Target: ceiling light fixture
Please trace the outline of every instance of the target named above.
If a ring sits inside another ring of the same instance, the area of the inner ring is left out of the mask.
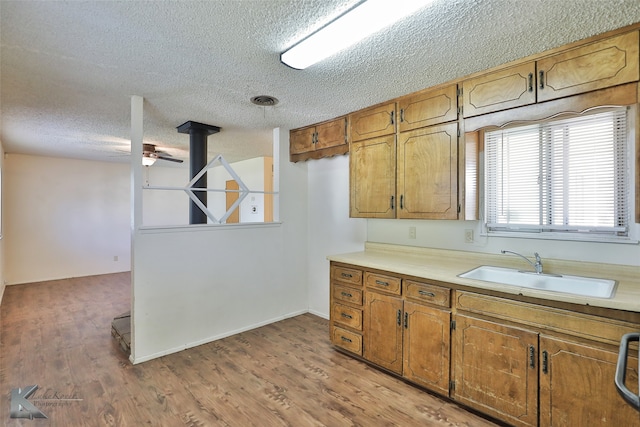
[[[430,4],[435,0],[402,0],[398,1],[380,0],[368,0],[360,4],[319,30],[312,34],[281,54],[281,61],[286,65],[295,69],[303,69],[332,55],[356,43],[374,33],[406,17],[421,8]]]
[[[156,161],[157,160],[156,158],[149,155],[150,154],[144,153],[142,159],[142,165],[145,166],[149,166],[153,165]]]

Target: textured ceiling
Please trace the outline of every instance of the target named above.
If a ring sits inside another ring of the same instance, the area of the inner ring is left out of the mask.
[[[640,0],[436,0],[432,6],[357,45],[303,71],[293,70],[280,63],[278,54],[361,0],[70,1],[0,1],[0,85],[1,139],[6,152],[113,161],[128,161],[130,130],[130,95],[145,97],[145,142],[157,144],[176,157],[187,157],[188,135],[178,134],[175,127],[190,119],[222,127],[221,133],[209,137],[209,152],[222,153],[231,161],[271,154],[271,128],[294,128],[328,119],[386,100],[535,53],[640,21]],[[255,95],[272,95],[281,101],[276,107],[258,107],[248,101]]]

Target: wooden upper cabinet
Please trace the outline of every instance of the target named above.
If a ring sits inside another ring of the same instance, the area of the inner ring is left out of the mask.
[[[347,143],[346,136],[347,129],[345,117],[322,123],[315,126],[316,130],[316,135],[315,150],[344,145]]]
[[[640,80],[639,47],[639,33],[638,30],[586,44],[545,57],[494,71],[462,82],[463,92],[463,117],[469,117],[494,112],[597,90]]]
[[[544,101],[609,87],[639,80],[639,34],[637,30],[632,32],[589,44],[573,49],[539,60],[537,64],[538,70],[538,101]]]
[[[589,425],[608,426],[640,426],[640,414],[623,400],[616,390],[613,379],[615,377],[618,349],[614,347],[608,349],[587,344],[580,344],[555,338],[540,336],[541,361],[540,386],[540,427],[561,426],[585,426]],[[626,382],[634,393],[638,393],[638,359],[634,357],[629,360]]]
[[[391,135],[395,133],[396,128],[395,124],[396,120],[395,110],[396,106],[395,102],[391,102],[386,104],[372,107],[353,113],[349,116],[350,128],[350,140],[353,142],[387,135]]]
[[[457,120],[458,116],[457,89],[457,85],[454,84],[440,89],[428,89],[403,97],[398,100],[399,117],[398,128],[400,132]]]
[[[395,135],[350,143],[350,217],[375,218],[394,218],[396,202],[395,198],[396,190],[396,152]]]
[[[290,160],[294,162],[314,158],[343,154],[348,153],[348,144],[346,136],[347,128],[347,117],[342,117],[314,125],[290,131]]]
[[[397,218],[458,219],[458,139],[457,134],[458,130],[457,123],[450,124],[440,125],[403,133],[399,135],[397,147],[397,187],[398,201]]]
[[[464,118],[487,113],[531,104],[536,102],[535,81],[536,65],[533,61],[516,66],[500,70],[474,78],[462,81],[463,113]]]

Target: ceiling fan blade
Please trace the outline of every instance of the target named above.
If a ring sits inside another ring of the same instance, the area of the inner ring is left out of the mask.
[[[184,160],[172,158],[171,157],[159,156],[154,156],[158,159],[160,159],[174,162],[178,163],[182,163],[183,161]]]

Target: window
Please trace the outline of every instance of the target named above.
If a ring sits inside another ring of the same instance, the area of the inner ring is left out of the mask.
[[[485,225],[488,233],[505,234],[517,232],[556,234],[601,238],[625,239],[629,234],[629,178],[627,144],[627,108],[623,107],[592,114],[489,132],[485,132]]]

